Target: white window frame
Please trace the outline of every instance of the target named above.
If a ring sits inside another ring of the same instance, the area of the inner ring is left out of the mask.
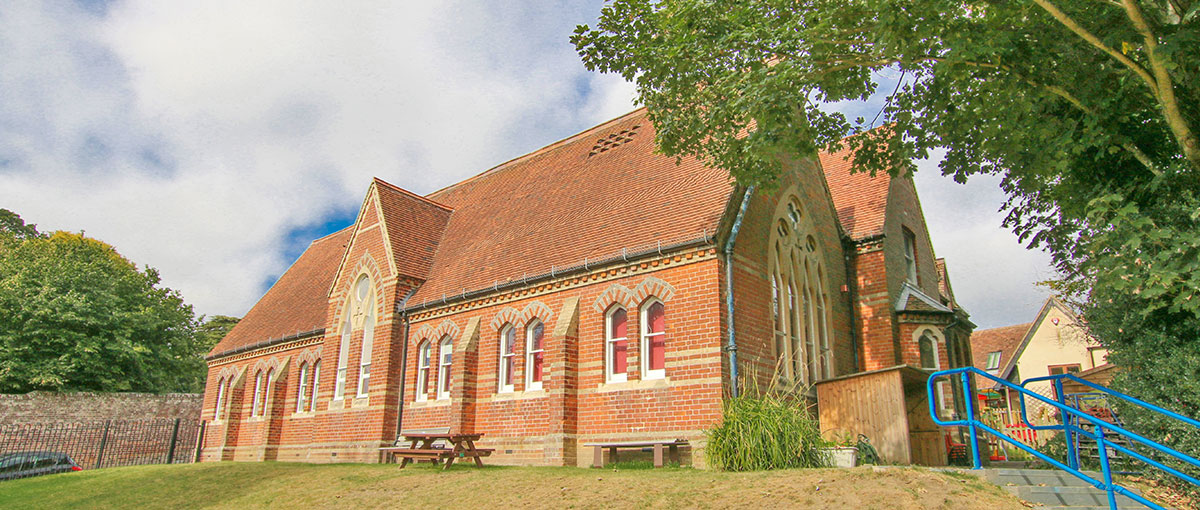
[[[436,394],[438,400],[449,400],[451,397],[451,391],[445,388],[452,382],[453,344],[453,339],[448,335],[439,342],[438,357],[437,385]],[[450,355],[450,362],[446,361],[446,355]]]
[[[257,415],[260,404],[260,392],[262,388],[263,378],[263,371],[259,370],[255,377],[255,386],[252,400],[251,417],[259,416]]]
[[[216,400],[214,412],[214,421],[220,421],[222,417],[222,407],[224,402],[226,382],[224,378],[221,378],[218,384]]]
[[[998,370],[1002,356],[1002,351],[993,351],[988,353],[986,365],[986,370]]]
[[[306,396],[308,377],[308,373],[309,367],[307,362],[302,362],[300,366],[298,376],[297,397],[295,413],[299,413],[304,412],[306,407]]]
[[[432,342],[429,340],[423,340],[419,345],[417,351],[417,369],[418,367],[416,385],[414,389],[415,395],[414,401],[426,401],[428,398],[428,389],[430,366],[430,360],[432,353]]]
[[[650,345],[651,337],[662,335],[665,339],[666,319],[666,309],[665,304],[657,298],[651,298],[644,303],[639,310],[640,355],[641,375],[643,380],[660,379],[665,379],[666,353],[666,346],[664,341],[664,353],[663,368],[654,370],[650,369]],[[649,308],[657,303],[663,305],[664,323],[664,331],[657,333],[649,333],[648,312]]]
[[[356,287],[360,287],[365,284],[365,292],[362,288],[355,288],[357,301],[355,305],[364,318],[362,343],[361,347],[359,376],[356,393],[356,398],[366,398],[369,393],[370,370],[376,318],[374,302],[375,292],[370,278],[364,274],[360,278]]]
[[[315,412],[317,403],[321,362],[319,358],[313,363],[312,372],[312,387],[311,396],[309,400],[309,412]]]
[[[606,382],[611,383],[627,382],[629,369],[628,358],[629,351],[628,330],[629,323],[628,310],[619,305],[613,305],[605,315],[605,370]],[[619,373],[613,373],[614,364],[615,342],[625,341],[626,362],[625,367],[625,372]],[[619,310],[625,312],[626,335],[623,337],[613,337],[614,332],[613,327],[613,318]]]
[[[266,416],[266,412],[269,398],[269,394],[274,380],[277,376],[274,372],[273,368],[268,368],[265,381],[265,386],[263,390],[262,403],[262,408],[260,411],[259,416]]]
[[[775,354],[778,376],[789,383],[809,386],[834,375],[834,357],[829,334],[831,319],[827,285],[823,271],[823,257],[815,233],[815,229],[796,196],[792,195],[780,202],[774,220],[769,251],[771,288],[770,296],[773,339],[772,348]]]
[[[543,384],[545,377],[545,342],[546,338],[545,331],[545,324],[540,320],[535,318],[526,325],[525,362],[525,391],[535,391],[543,389]],[[543,356],[542,373],[542,380],[537,381],[533,381],[534,369],[533,371],[534,359],[534,355],[541,352]],[[533,332],[535,327],[540,325],[542,328],[542,347],[535,351],[533,348]]]
[[[503,393],[510,393],[514,391],[515,387],[515,372],[516,368],[515,359],[516,356],[515,351],[516,344],[515,339],[515,334],[516,328],[511,324],[505,324],[500,330],[499,341],[497,383],[497,391]],[[512,351],[506,352],[507,337],[512,335]],[[507,385],[505,381],[507,375]]]
[[[339,349],[338,363],[335,378],[335,386],[333,400],[341,400],[345,397],[349,348],[352,330],[351,323],[348,311],[347,316],[344,322]]]

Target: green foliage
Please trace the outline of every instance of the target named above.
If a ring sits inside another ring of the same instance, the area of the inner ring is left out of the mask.
[[[1190,298],[1200,274],[1200,265],[1185,245],[1200,209],[1200,58],[1200,24],[1192,13],[1200,2],[1188,0],[1092,3],[1049,0],[1002,2],[966,0],[615,0],[605,6],[595,27],[578,26],[572,40],[589,69],[618,73],[637,84],[639,100],[648,107],[662,152],[673,156],[693,155],[729,171],[742,184],[770,185],[778,176],[781,154],[811,154],[816,148],[854,147],[857,169],[906,173],[911,160],[945,148],[941,171],[960,181],[979,173],[1000,175],[1008,197],[1006,224],[1033,247],[1046,247],[1071,288],[1084,293],[1125,262],[1110,258],[1114,252],[1141,251],[1155,265],[1113,278],[1143,279],[1154,300],[1145,301],[1148,310],[1180,306],[1200,311],[1200,300]],[[848,120],[831,102],[867,99],[877,91],[880,72],[900,77],[877,118]],[[1190,212],[1190,222],[1171,221],[1161,244],[1149,234],[1163,223],[1137,223],[1151,210],[1177,217]],[[1141,232],[1141,246],[1126,246],[1126,233]],[[1179,204],[1173,215],[1160,205]]]
[[[22,218],[17,214],[7,209],[0,208],[0,244],[3,243],[4,239],[20,241],[28,239],[44,237],[33,224],[26,224]]]
[[[744,395],[724,400],[722,422],[707,432],[708,439],[705,454],[709,464],[717,470],[740,471],[827,466],[827,460],[819,449],[828,445],[821,437],[817,421],[803,404],[785,396],[768,393],[760,395]]]
[[[48,237],[34,236],[0,246],[0,392],[12,393],[36,390],[67,391],[133,391],[150,392],[201,391],[206,368],[203,358],[205,347],[195,336],[196,323],[191,306],[184,303],[177,291],[159,287],[160,277],[152,267],[141,270],[103,242],[72,233],[57,232]]]
[[[196,333],[199,344],[204,352],[208,352],[222,339],[227,335],[240,320],[239,318],[221,315],[216,315],[211,317],[201,317]]]
[[[1090,322],[1093,333],[1101,336],[1110,349],[1108,360],[1121,368],[1113,381],[1114,388],[1166,409],[1194,418],[1200,415],[1200,319],[1188,312],[1160,310],[1148,315],[1141,312],[1145,307],[1139,302],[1147,298],[1135,294],[1107,293],[1098,295],[1084,312],[1084,317]],[[1200,451],[1200,431],[1175,420],[1128,405],[1118,406],[1118,413],[1130,429],[1182,452],[1194,456]],[[1200,477],[1200,468],[1189,467],[1162,456],[1155,456],[1161,461],[1195,477]],[[1147,475],[1161,476],[1162,472],[1148,468]],[[1166,481],[1178,483],[1173,477],[1161,477]],[[1186,488],[1196,492],[1195,486]]]

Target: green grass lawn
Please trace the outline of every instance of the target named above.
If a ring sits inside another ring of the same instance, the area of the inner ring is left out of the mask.
[[[643,469],[640,465],[625,464],[616,469],[454,466],[445,472],[425,464],[399,470],[395,465],[270,463],[212,463],[114,468],[0,482],[0,508],[45,509],[289,508],[443,508],[448,507],[515,508],[767,508],[786,507],[871,509],[876,508],[940,508],[1023,509],[1018,500],[970,475],[953,475],[920,469],[875,468],[794,470],[751,473],[722,473],[686,468]]]

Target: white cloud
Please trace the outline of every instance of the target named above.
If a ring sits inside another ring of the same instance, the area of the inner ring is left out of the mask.
[[[971,176],[966,184],[958,184],[949,177],[942,176],[937,166],[944,153],[939,152],[918,163],[914,178],[936,255],[945,258],[956,300],[971,314],[971,320],[983,329],[1032,321],[1049,292],[1034,283],[1054,278],[1048,254],[1041,251],[1027,250],[1012,232],[1001,227],[1004,214],[998,211],[1005,199],[997,177],[988,175]]]
[[[285,268],[286,233],[292,229],[323,223],[332,213],[356,209],[372,175],[418,192],[432,191],[629,109],[630,88],[619,80],[587,74],[566,38],[576,23],[590,21],[599,11],[599,4],[338,3],[282,1],[181,3],[126,0],[99,17],[66,3],[6,3],[0,10],[0,102],[0,203],[47,229],[81,230],[111,243],[132,260],[160,268],[167,285],[178,289],[203,313],[243,314],[262,292],[262,283]]]
[[[132,260],[160,268],[167,286],[180,289],[200,313],[243,314],[261,294],[263,283],[287,268],[288,231],[319,224],[357,208],[372,175],[417,192],[429,192],[630,110],[634,87],[615,76],[587,73],[567,39],[576,23],[589,22],[599,13],[600,2],[330,2],[274,0],[189,3],[125,0],[96,15],[68,2],[5,1],[0,7],[0,203],[47,229],[81,230],[111,243]],[[1000,193],[993,181],[977,176],[965,188],[942,178],[926,163],[916,179],[938,255],[948,258],[956,295],[982,327],[1030,320],[1044,294],[1031,283],[1049,276],[1045,256],[1025,251],[999,224]]]

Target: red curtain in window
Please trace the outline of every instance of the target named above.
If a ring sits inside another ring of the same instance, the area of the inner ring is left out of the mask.
[[[650,336],[649,349],[649,366],[650,370],[659,370],[664,368],[665,364],[665,313],[664,306],[660,303],[655,303],[647,309],[647,315],[648,335]]]
[[[543,360],[542,343],[544,332],[544,326],[539,323],[532,330],[531,348],[532,356],[532,371],[531,380],[534,382],[541,382],[543,373]]]
[[[611,325],[610,338],[615,339],[622,339],[612,341],[612,374],[624,374],[627,370],[627,351],[628,347],[627,334],[627,313],[623,308],[614,312],[611,317]]]

